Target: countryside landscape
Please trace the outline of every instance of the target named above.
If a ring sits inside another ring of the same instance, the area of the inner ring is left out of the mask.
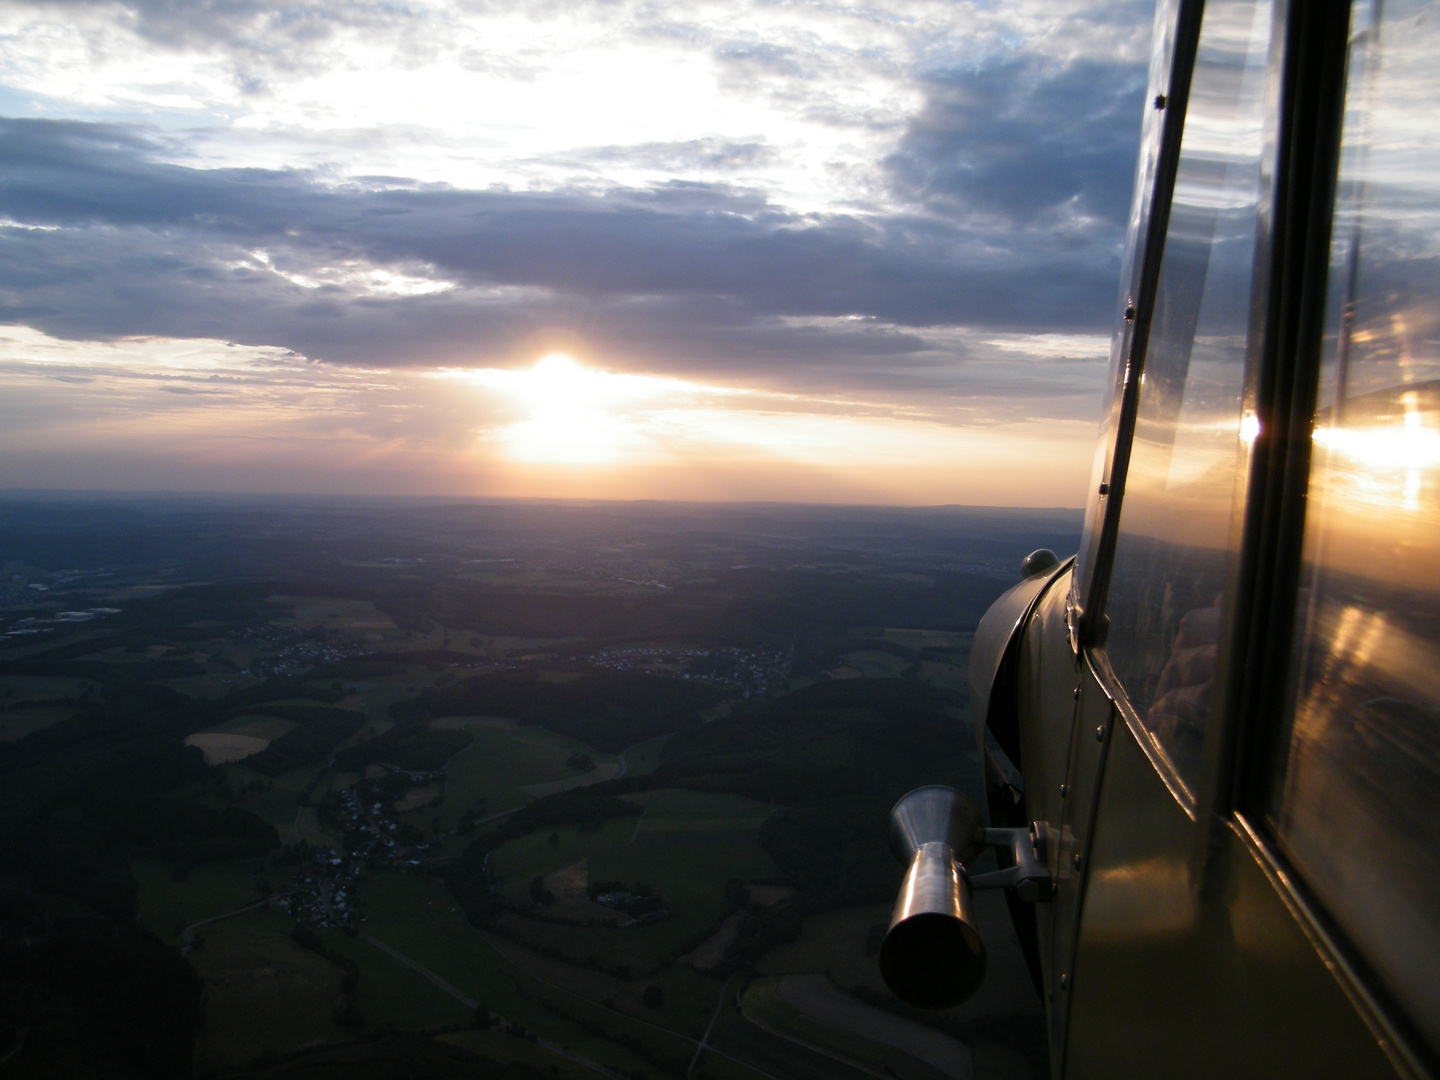
[[[916,509],[638,503],[4,496],[0,538],[0,1063],[8,1077],[685,1077],[750,1080],[1047,1076],[1042,1013],[996,894],[979,896],[991,973],[978,997],[950,1012],[924,1014],[897,1003],[879,978],[875,955],[901,873],[885,846],[886,812],[900,794],[925,782],[980,787],[966,692],[974,625],[1035,547],[1074,550],[1079,513],[954,507]]]

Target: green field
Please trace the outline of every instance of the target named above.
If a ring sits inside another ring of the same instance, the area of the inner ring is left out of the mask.
[[[355,1035],[335,1022],[335,1013],[346,1002],[341,985],[343,973],[338,966],[291,941],[288,934],[292,924],[288,917],[257,911],[206,926],[204,944],[188,955],[204,982],[207,1022],[202,1028],[196,1051],[197,1071],[202,1072],[225,1065],[251,1060],[263,1052],[285,1053],[310,1045],[354,1040]]]
[[[554,830],[559,842],[551,844],[547,834],[534,833],[503,845],[492,852],[491,869],[498,876],[500,890],[517,902],[525,902],[530,881],[588,858],[588,879],[643,883],[663,897],[671,916],[658,921],[610,929],[556,925],[514,915],[503,916],[502,923],[516,938],[539,947],[556,949],[578,961],[592,956],[605,968],[627,965],[638,976],[668,965],[699,935],[717,923],[726,912],[725,884],[732,879],[746,880],[773,877],[779,870],[756,844],[756,831],[769,812],[764,805],[742,797],[670,788],[626,797],[646,808],[642,817],[611,820],[596,832],[574,827]],[[603,910],[589,904],[583,911],[586,916],[608,917]],[[555,913],[575,917],[580,911],[558,909]]]
[[[277,618],[271,620],[275,625],[313,627],[324,626],[372,637],[376,640],[396,635],[398,628],[390,617],[377,610],[372,602],[358,599],[277,594],[266,599],[266,603],[277,608]]]
[[[720,983],[687,971],[660,983],[667,993],[664,1010],[639,1008],[631,1019],[627,1002],[638,1001],[646,981],[617,993],[614,1012],[566,990],[555,965],[545,965],[545,978],[517,968],[498,953],[464,919],[449,893],[437,882],[384,873],[366,882],[363,889],[365,918],[361,930],[437,974],[465,994],[485,1004],[493,1011],[609,1067],[627,1071],[640,1068],[653,1075],[657,1067],[604,1038],[589,1033],[566,1017],[581,1017],[604,1026],[607,1033],[641,1040],[651,1053],[668,1060],[687,1059],[694,1043],[653,1026],[685,1035],[714,1008]],[[360,955],[348,949],[365,943],[347,939],[341,946],[367,969]],[[324,940],[341,942],[343,934],[329,933]],[[437,1024],[450,1013],[437,1013]]]
[[[743,1013],[774,1033],[804,1042],[866,1069],[890,1075],[906,1075],[910,1062],[907,1055],[854,1033],[829,1026],[800,1012],[783,999],[778,990],[778,978],[762,976],[747,987],[742,997]]]
[[[0,741],[15,741],[35,732],[48,728],[74,715],[77,710],[75,706],[53,705],[25,707],[10,709],[0,709]]]
[[[90,679],[76,677],[35,675],[8,675],[0,675],[0,707],[27,701],[59,699],[77,699],[88,690],[94,689],[99,685]]]
[[[647,775],[655,771],[660,762],[661,753],[665,744],[672,738],[674,734],[668,734],[634,745],[626,750],[627,775],[632,776]]]
[[[617,759],[542,728],[499,719],[451,718],[436,723],[462,728],[474,737],[474,742],[451,758],[446,766],[445,802],[440,807],[416,813],[417,824],[429,831],[431,818],[439,818],[442,829],[453,829],[467,810],[484,800],[481,817],[520,807],[532,799],[518,788],[529,785],[569,779],[578,775],[567,762],[573,752],[587,753],[596,764],[613,764]]]
[[[249,859],[205,863],[191,869],[183,881],[176,881],[171,863],[149,857],[132,860],[131,869],[138,886],[137,901],[140,921],[155,934],[170,942],[179,942],[177,928],[249,905],[262,898],[254,885],[255,869],[263,860]],[[210,926],[199,931],[208,937]]]
[[[898,677],[913,666],[909,660],[887,653],[873,650],[857,650],[846,653],[837,659],[832,669],[840,677]]]
[[[300,806],[298,793],[292,790],[278,787],[258,794],[249,796],[240,804],[242,808],[258,816],[263,820],[276,826],[291,825],[295,823]]]
[[[383,951],[359,939],[342,934],[327,934],[324,940],[326,948],[355,961],[361,973],[354,999],[355,1006],[368,1025],[392,1025],[399,1030],[417,1031],[471,1023],[474,1012],[414,970]]]
[[[885,990],[879,971],[877,957],[866,953],[865,944],[867,935],[875,925],[889,925],[890,905],[876,905],[867,907],[849,908],[809,916],[802,920],[800,936],[797,940],[779,945],[764,954],[756,963],[757,971],[776,975],[801,972],[829,972],[838,984],[844,986],[864,985],[877,991]]]
[[[527,1039],[498,1030],[457,1032],[440,1036],[440,1040],[503,1064],[518,1062],[562,1080],[593,1080],[596,1074],[590,1069]]]

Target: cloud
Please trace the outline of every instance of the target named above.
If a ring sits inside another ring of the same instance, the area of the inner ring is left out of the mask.
[[[87,12],[107,16],[148,43],[174,49],[218,46],[232,51],[295,60],[299,51],[329,39],[341,27],[373,31],[417,18],[420,11],[405,4],[381,0],[346,0],[329,4],[312,0],[19,0],[31,7],[72,15]]]
[[[1120,235],[1130,199],[1139,101],[1145,87],[1145,69],[1098,60],[1076,60],[1056,70],[1033,56],[1018,56],[980,67],[932,73],[925,79],[926,105],[909,123],[897,149],[884,160],[898,193],[942,213],[960,218],[989,217],[1010,228],[1024,229],[1043,223],[1066,232],[1066,223],[1113,237]]]
[[[207,337],[277,346],[340,363],[449,364],[465,353],[503,359],[538,333],[571,334],[613,361],[673,370],[819,372],[844,381],[847,368],[933,362],[928,335],[956,325],[1004,332],[1094,330],[1108,326],[1117,254],[1114,228],[1057,240],[1054,230],[978,229],[933,213],[894,215],[801,214],[775,206],[753,189],[683,182],[602,192],[477,190],[429,184],[342,180],[301,170],[201,169],[157,161],[159,146],[141,128],[71,121],[5,120],[0,122],[0,216],[24,227],[0,227],[0,316],[67,337],[105,339],[128,335]]]
[[[670,379],[579,370],[556,357],[523,370],[377,371],[315,363],[279,350],[251,348],[215,340],[129,339],[107,343],[68,343],[23,327],[0,327],[0,483],[84,488],[445,493],[533,495],[538,491],[594,497],[771,498],[878,502],[1014,501],[1021,491],[1052,503],[1074,497],[1086,465],[1063,448],[1090,426],[1028,419],[997,427],[955,422],[933,409],[848,399],[785,395]],[[953,462],[983,458],[986,470],[956,470]]]
[[[703,138],[665,142],[650,142],[624,146],[606,146],[580,149],[564,155],[554,155],[554,161],[581,168],[621,165],[671,173],[698,171],[729,172],[754,168],[772,163],[777,158],[777,151],[762,139],[737,140],[708,136]]]

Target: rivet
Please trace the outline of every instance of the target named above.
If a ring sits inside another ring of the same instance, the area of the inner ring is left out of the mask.
[[[1098,742],[1103,742],[1105,731],[1104,725],[1099,725],[1095,730],[1095,735]]]
[[[1082,863],[1082,858],[1081,854],[1077,852],[1072,856],[1072,866],[1074,870],[1078,872],[1080,870]]]
[[[1154,102],[1154,108],[1157,110],[1162,110],[1166,107],[1167,101],[1165,94],[1160,94],[1155,97]]]
[[[1060,796],[1063,800],[1067,795],[1068,791],[1068,787],[1065,783],[1060,786]]]
[[[1068,988],[1068,974],[1062,973],[1060,977],[1059,983],[1061,991],[1066,991]]]

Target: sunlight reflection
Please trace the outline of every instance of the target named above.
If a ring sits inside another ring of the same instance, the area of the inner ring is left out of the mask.
[[[1350,476],[1354,493],[1371,501],[1400,505],[1406,511],[1419,511],[1424,471],[1440,467],[1440,431],[1426,425],[1417,393],[1405,392],[1401,399],[1405,411],[1402,424],[1367,427],[1317,427],[1313,435],[1316,443],[1341,456],[1357,467]],[[1375,476],[1375,472],[1392,474],[1393,479]]]

